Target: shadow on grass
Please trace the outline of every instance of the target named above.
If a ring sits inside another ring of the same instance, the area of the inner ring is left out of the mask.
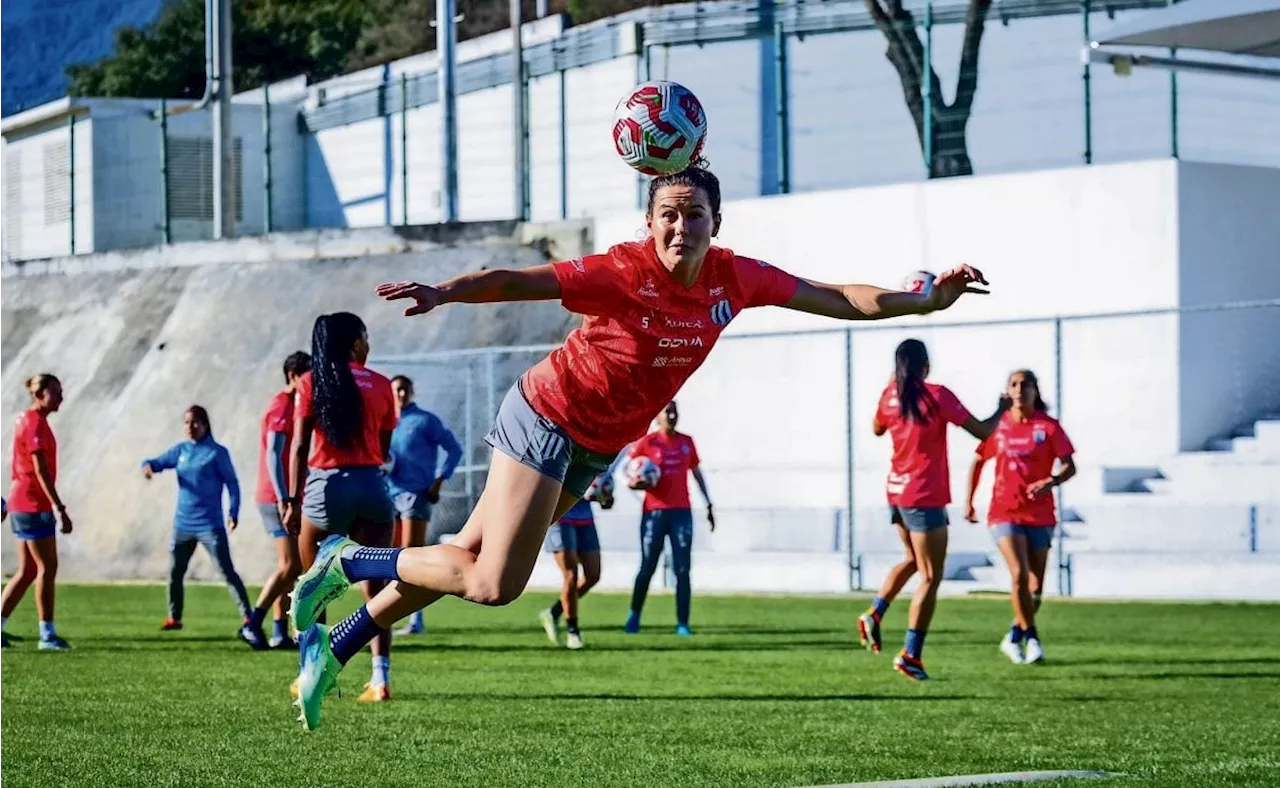
[[[673,637],[668,642],[649,640],[631,640],[624,644],[603,643],[592,640],[586,652],[622,653],[679,652],[685,653],[712,652],[822,651],[840,651],[857,652],[856,644],[849,641],[818,640],[746,642],[718,642],[677,640]],[[409,652],[448,652],[459,651],[487,653],[536,652],[557,653],[564,650],[551,645],[543,637],[536,640],[531,638],[531,642],[512,644],[456,643],[394,640],[394,650]]]

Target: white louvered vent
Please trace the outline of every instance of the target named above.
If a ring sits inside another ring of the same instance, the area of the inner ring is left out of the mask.
[[[213,221],[213,144],[210,138],[173,135],[168,139],[168,188],[169,210],[172,219]],[[243,220],[243,185],[242,140],[235,137],[233,145],[233,177],[235,185],[235,220]]]
[[[69,142],[64,140],[44,144],[43,149],[43,178],[44,208],[43,219],[45,227],[70,221],[71,177],[71,170]]]
[[[4,160],[4,209],[5,255],[10,258],[21,259],[22,255],[23,193],[21,152],[17,150],[6,150]]]

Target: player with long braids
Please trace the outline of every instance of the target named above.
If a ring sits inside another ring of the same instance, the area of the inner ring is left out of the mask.
[[[567,512],[625,445],[639,438],[705,358],[728,323],[745,308],[772,305],[845,320],[883,319],[943,310],[985,281],[979,271],[965,265],[940,274],[930,294],[891,291],[868,285],[834,285],[801,279],[770,265],[710,245],[720,226],[721,185],[710,171],[697,167],[650,181],[646,217],[649,239],[614,246],[601,255],[516,270],[488,268],[435,285],[401,282],[379,285],[377,293],[388,300],[412,299],[405,316],[423,315],[445,304],[553,300],[586,317],[560,347],[524,374],[506,395],[486,442],[495,447],[484,491],[464,527],[451,544],[405,549],[369,549],[343,537],[326,540],[313,567],[300,579],[292,615],[301,635],[300,717],[308,730],[319,725],[322,699],[350,657],[392,623],[450,594],[483,605],[505,605],[523,593],[549,526]],[[332,629],[317,623],[319,612],[353,582],[370,579],[397,581]]]
[[[389,456],[391,436],[396,424],[396,406],[389,379],[364,366],[370,350],[365,323],[355,314],[342,312],[318,316],[313,327],[311,369],[298,380],[289,504],[285,507],[286,529],[298,535],[303,568],[314,566],[321,541],[336,534],[351,543],[387,548],[392,542],[396,514],[380,470]],[[390,634],[384,626],[361,643],[372,641],[373,663],[372,676],[359,700],[363,702],[389,701]],[[371,599],[385,586],[385,580],[367,577],[362,585],[366,599]],[[306,578],[298,580],[295,595],[305,599],[309,597]],[[312,621],[322,610],[308,607]]]

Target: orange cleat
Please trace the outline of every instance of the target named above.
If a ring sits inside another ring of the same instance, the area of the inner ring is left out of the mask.
[[[392,700],[388,685],[374,685],[367,682],[364,686],[364,692],[357,698],[358,702],[365,703],[372,703],[387,702]]]
[[[179,620],[168,618],[162,623],[161,631],[168,631],[181,630],[183,627],[183,623]]]

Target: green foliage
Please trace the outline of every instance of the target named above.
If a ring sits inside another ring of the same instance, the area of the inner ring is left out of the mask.
[[[320,80],[343,73],[364,29],[372,21],[374,0],[238,0],[232,5],[233,61],[237,91],[301,74]],[[123,28],[116,33],[115,53],[96,63],[68,67],[69,91],[72,95],[155,97],[197,97],[203,94],[205,78],[204,49],[204,0],[177,0],[167,5],[155,21],[144,28]]]

